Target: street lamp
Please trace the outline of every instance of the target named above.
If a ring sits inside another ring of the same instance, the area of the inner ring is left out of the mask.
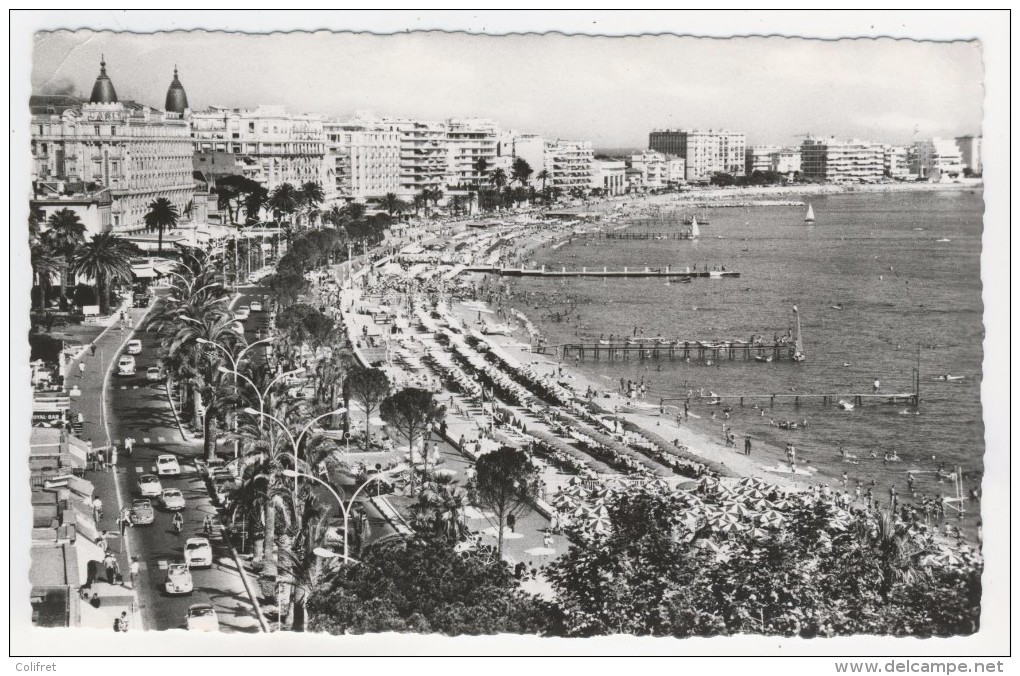
[[[260,403],[260,414],[264,412],[265,408],[265,398],[276,383],[290,376],[305,372],[305,367],[299,367],[293,370],[282,373],[271,381],[262,392],[259,390],[252,380],[247,377],[236,370],[230,370],[221,365],[218,370],[225,373],[230,373],[242,379],[253,388]],[[260,417],[259,428],[262,429],[262,422]]]
[[[234,386],[236,390],[236,379],[239,374],[237,367],[246,353],[258,344],[271,342],[276,337],[270,337],[250,344],[241,351],[236,358],[223,345],[200,337],[195,341],[203,345],[211,345],[221,350],[227,357],[233,366],[233,370],[227,370],[224,366],[220,365],[217,369],[221,372],[228,372],[234,374]],[[235,437],[235,459],[238,455],[239,449],[239,442]],[[236,417],[234,423],[234,430],[236,433]]]
[[[258,415],[274,421],[282,428],[287,435],[291,443],[293,451],[295,469],[298,462],[299,445],[304,436],[316,422],[326,417],[348,411],[344,406],[337,409],[324,413],[312,419],[302,430],[299,435],[295,438],[286,425],[280,420],[274,416],[263,411],[257,411],[251,407],[247,407],[243,410],[250,415]],[[294,492],[296,496],[298,489],[297,475],[295,473]],[[284,475],[289,476],[286,472],[284,469]]]
[[[281,472],[288,477],[304,477],[320,483],[328,489],[335,499],[344,517],[344,551],[342,556],[345,561],[356,561],[349,556],[349,517],[355,501],[358,495],[365,487],[378,480],[386,477],[388,473],[380,473],[373,476],[368,479],[357,488],[346,505],[343,500],[331,485],[317,477],[292,470],[285,469]]]

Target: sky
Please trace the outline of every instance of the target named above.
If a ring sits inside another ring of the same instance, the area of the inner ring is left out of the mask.
[[[329,32],[256,35],[199,31],[149,34],[62,31],[35,34],[31,80],[33,93],[76,92],[88,97],[103,54],[118,96],[161,108],[176,63],[191,106],[255,107],[260,104],[283,104],[288,111],[320,113],[342,119],[364,110],[378,115],[436,119],[480,116],[498,121],[503,127],[553,138],[591,140],[596,147],[645,147],[650,130],[661,128],[724,128],[746,132],[748,144],[799,144],[804,135],[850,137],[901,144],[922,138],[981,133],[983,88],[982,52],[979,42],[923,42],[882,38],[834,41],[776,37],[722,39],[662,36],[616,38],[554,35],[483,36],[429,32],[385,36]]]

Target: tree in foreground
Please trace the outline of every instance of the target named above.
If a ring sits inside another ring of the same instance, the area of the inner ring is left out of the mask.
[[[322,574],[321,584],[308,601],[309,629],[334,634],[356,634],[394,631],[451,635],[483,635],[503,633],[553,635],[559,634],[558,614],[548,603],[521,591],[508,566],[490,561],[471,553],[461,554],[454,551],[450,539],[425,537],[410,540],[392,539],[368,546],[358,565],[337,565]]]
[[[781,525],[719,532],[690,509],[683,492],[648,484],[611,496],[605,504],[609,524],[597,529],[577,524],[567,528],[572,547],[546,571],[567,622],[567,635],[588,636],[618,633],[678,637],[724,635],[747,633],[809,637],[867,633],[922,636],[967,634],[976,631],[980,608],[980,566],[966,564],[949,567],[930,562],[927,544],[881,515],[859,513],[848,523],[830,502],[801,503],[783,511]]]
[[[359,403],[363,408],[365,415],[365,428],[366,432],[364,450],[368,451],[370,447],[370,422],[372,415],[389,392],[390,383],[385,373],[381,369],[360,367],[352,370],[348,376],[344,384],[345,397]]]
[[[502,556],[504,540],[504,528],[510,516],[517,517],[529,511],[532,503],[540,496],[541,485],[538,471],[526,454],[519,450],[508,447],[504,447],[482,455],[476,463],[476,488],[479,504],[493,512],[498,530],[497,551]]]
[[[415,460],[415,447],[418,440],[422,441],[422,464],[427,468],[427,452],[425,434],[444,416],[444,409],[434,399],[432,393],[418,388],[405,388],[385,399],[380,406],[381,417],[402,437],[408,441],[409,463],[409,482],[411,495],[415,495],[417,478],[417,464]]]

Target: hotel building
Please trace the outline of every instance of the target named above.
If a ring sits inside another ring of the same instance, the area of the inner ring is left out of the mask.
[[[326,160],[332,174],[334,193],[339,199],[364,201],[400,191],[401,141],[399,132],[380,129],[369,122],[356,119],[349,122],[327,121],[323,123],[326,140]]]
[[[969,135],[955,138],[955,142],[960,152],[963,167],[976,174],[983,174],[982,152],[982,137]]]
[[[686,180],[692,182],[702,182],[709,181],[714,173],[726,173],[736,176],[744,176],[746,164],[746,133],[725,130],[676,130],[653,130],[649,136],[649,149],[663,153],[682,157],[685,161]]]
[[[833,137],[826,139],[806,138],[801,146],[801,170],[804,178],[836,183],[859,182],[870,183],[882,179],[884,172],[884,150],[881,144],[856,139],[846,140],[838,140]]]
[[[944,178],[955,178],[963,174],[963,164],[961,151],[954,139],[933,138],[915,143],[917,155],[918,173],[921,179],[940,180]]]

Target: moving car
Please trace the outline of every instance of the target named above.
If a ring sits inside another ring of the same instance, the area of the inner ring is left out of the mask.
[[[162,373],[160,367],[155,366],[151,367],[146,370],[146,379],[149,381],[158,381],[162,380]]]
[[[139,493],[144,497],[160,497],[162,494],[162,486],[157,476],[149,474],[140,476],[138,483]]]
[[[164,587],[167,594],[190,594],[193,590],[193,582],[191,573],[187,565],[183,563],[171,563],[168,567]]]
[[[179,475],[181,472],[177,458],[172,455],[163,454],[158,456],[156,461],[157,475],[162,476]]]
[[[189,631],[210,632],[215,632],[219,631],[219,626],[217,614],[212,606],[208,604],[201,603],[191,605],[186,616],[186,626]]]
[[[125,376],[135,375],[136,371],[136,363],[133,356],[123,355],[118,359],[118,375]]]
[[[154,521],[154,511],[150,500],[146,499],[135,499],[132,504],[130,516],[133,525],[151,525]]]
[[[160,500],[163,508],[170,511],[178,511],[185,509],[185,500],[181,491],[175,488],[167,488],[162,491]]]
[[[136,355],[141,353],[142,349],[142,342],[138,339],[132,339],[127,342],[126,347],[126,353],[130,355]]]
[[[187,538],[184,549],[184,555],[185,563],[191,568],[207,568],[212,566],[213,560],[212,549],[208,539],[201,537]]]
[[[250,308],[251,312],[263,312],[263,306],[261,302],[256,300],[251,302]]]
[[[133,305],[136,308],[144,308],[148,306],[151,299],[149,295],[135,295]]]

